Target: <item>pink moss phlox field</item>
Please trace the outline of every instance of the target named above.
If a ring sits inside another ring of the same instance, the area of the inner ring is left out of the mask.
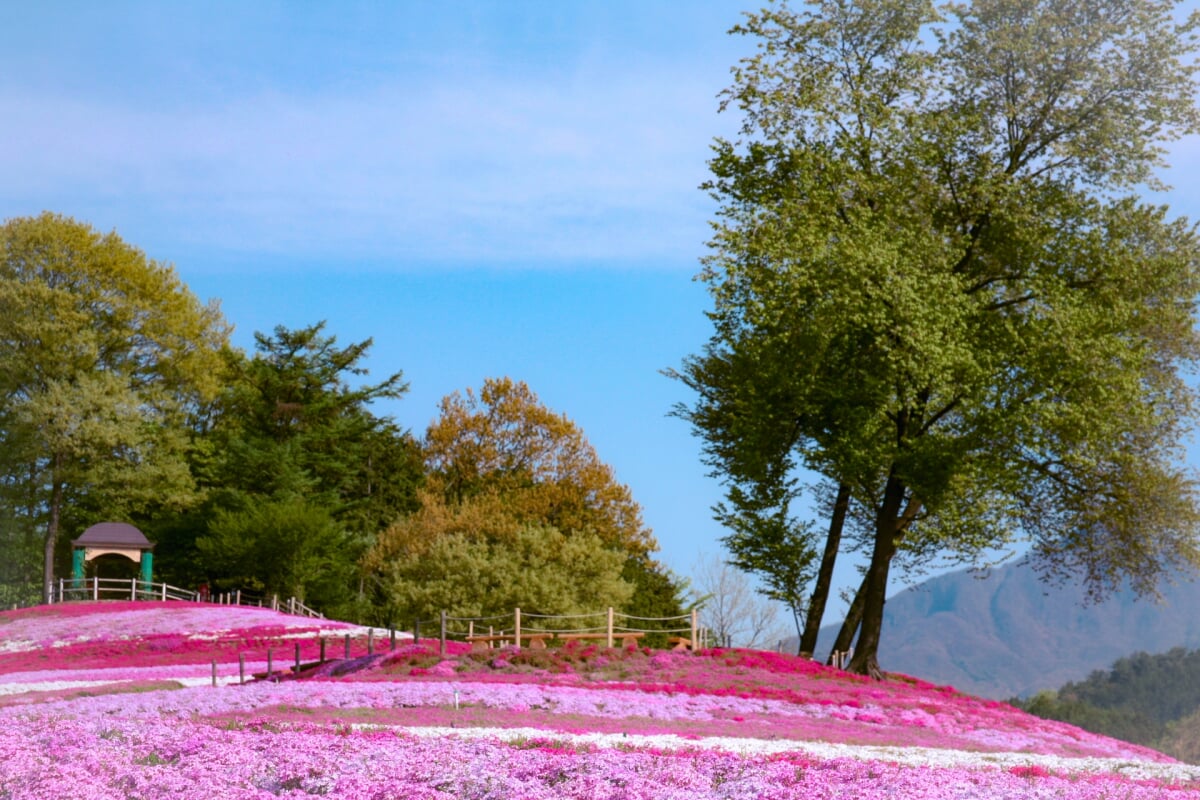
[[[366,653],[366,628],[337,621],[290,616],[267,609],[180,602],[126,602],[66,603],[0,614],[0,674],[51,669],[63,664],[82,669],[110,667],[115,661],[127,666],[159,666],[170,664],[237,661],[238,655],[255,661],[269,659],[271,649],[278,664],[294,657],[294,646],[299,643],[302,660],[311,661],[318,658],[321,638],[326,638],[330,653],[342,653],[341,639],[350,634],[354,653]],[[137,628],[129,629],[129,614],[135,613]]]
[[[360,731],[341,726],[287,725],[259,719],[240,725],[216,726],[197,721],[46,716],[30,720],[25,731],[0,730],[0,786],[12,800],[46,797],[212,798],[255,798],[327,795],[350,800],[392,798],[604,798],[793,799],[838,798],[929,800],[976,798],[1062,797],[1080,800],[1146,800],[1170,798],[1194,800],[1200,792],[1108,775],[1065,777],[1031,770],[912,767],[850,758],[814,759],[804,755],[746,756],[707,750],[661,751],[651,748],[569,747],[551,738],[506,742],[490,738],[416,737],[393,731]]]
[[[1200,800],[1200,769],[1178,764],[1159,754],[902,676],[879,684],[791,656],[744,650],[712,650],[694,654],[636,648],[607,650],[588,644],[541,651],[507,649],[478,653],[452,643],[445,657],[427,643],[369,655],[360,639],[348,660],[335,660],[288,677],[296,641],[310,663],[319,637],[360,632],[352,626],[249,609],[181,603],[105,603],[0,612],[0,798],[179,798],[183,799],[284,797],[405,798],[865,798],[1079,798],[1083,800]],[[272,678],[237,687],[237,655],[245,656],[247,673],[265,674],[264,648],[275,647]],[[208,686],[214,660],[223,686]],[[340,641],[327,654],[341,659]]]
[[[59,646],[81,641],[113,641],[136,637],[173,636],[186,638],[190,635],[214,637],[240,630],[266,629],[277,633],[357,631],[357,626],[334,621],[292,616],[267,609],[182,602],[104,602],[91,603],[63,603],[3,613],[0,619],[0,652]],[[127,621],[131,611],[137,612],[137,629],[130,631]]]

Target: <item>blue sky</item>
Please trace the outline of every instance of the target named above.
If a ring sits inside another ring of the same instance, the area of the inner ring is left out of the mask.
[[[683,422],[666,416],[688,393],[659,373],[700,348],[708,334],[706,293],[695,281],[713,204],[700,189],[712,137],[733,134],[737,119],[718,113],[718,94],[752,42],[725,34],[744,8],[732,1],[253,3],[7,3],[0,7],[0,220],[52,210],[118,233],[154,258],[174,264],[183,280],[202,298],[219,298],[239,345],[249,348],[254,331],[324,321],[341,342],[375,338],[369,366],[376,376],[402,370],[412,387],[406,399],[379,409],[420,434],[434,416],[439,398],[502,374],[527,382],[547,405],[572,417],[642,505],[669,567],[686,575],[700,553],[717,554],[722,532],[709,515],[721,492],[699,461],[699,445]],[[1196,217],[1195,142],[1176,147],[1170,203]]]

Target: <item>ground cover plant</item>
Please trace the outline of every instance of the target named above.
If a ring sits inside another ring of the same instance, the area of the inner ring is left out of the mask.
[[[97,603],[0,612],[0,798],[257,798],[320,795],[350,798],[898,798],[1200,798],[1200,770],[1149,750],[909,678],[894,676],[882,683],[836,671],[804,659],[758,651],[714,649],[693,653],[575,644],[561,648],[473,652],[463,644],[402,641],[367,653],[365,631],[344,624],[290,617],[271,611],[180,603]],[[238,654],[260,679],[239,683]],[[338,644],[318,663],[320,636]],[[267,679],[264,649],[272,647],[274,673]],[[345,633],[353,636],[351,658],[343,658]],[[296,643],[300,644],[302,668],[293,670]]]

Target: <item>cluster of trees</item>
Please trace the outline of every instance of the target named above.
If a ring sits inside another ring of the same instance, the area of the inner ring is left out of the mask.
[[[697,397],[677,410],[703,440],[706,460],[728,486],[718,510],[735,564],[763,574],[766,591],[795,610],[802,651],[813,652],[835,558],[847,549],[862,552],[867,563],[835,650],[855,644],[851,670],[878,676],[877,652],[890,571],[924,564],[937,555],[970,563],[1013,545],[1028,549],[1049,578],[1082,578],[1094,598],[1126,582],[1147,595],[1171,567],[1199,565],[1197,491],[1179,456],[1197,396],[1183,376],[1200,354],[1194,323],[1200,276],[1200,242],[1192,225],[1136,198],[1139,188],[1157,188],[1164,143],[1200,129],[1192,58],[1199,16],[1176,21],[1173,0],[975,0],[937,8],[925,0],[815,0],[800,12],[780,3],[748,17],[734,32],[754,38],[758,52],[738,65],[723,103],[744,118],[738,139],[716,141],[708,188],[720,208],[701,277],[711,291],[713,332],[706,346],[674,373]],[[828,518],[819,526],[807,508]]]
[[[1200,651],[1180,647],[1161,654],[1138,653],[1115,662],[1108,671],[1098,670],[1082,681],[1068,683],[1056,691],[1041,692],[1028,699],[1011,699],[1011,704],[1043,718],[1063,721],[1093,732],[1152,747],[1189,763],[1196,763],[1200,756],[1200,740],[1194,736],[1200,724]]]
[[[474,615],[510,613],[514,606],[554,615],[612,607],[649,616],[681,613],[682,587],[653,557],[656,543],[642,521],[640,508],[570,420],[545,408],[526,385],[506,379],[486,381],[480,393],[451,394],[422,441],[370,409],[375,401],[400,398],[407,389],[400,372],[370,383],[365,365],[372,341],[341,346],[320,324],[256,335],[253,354],[234,349],[218,306],[199,304],[168,266],[148,259],[113,233],[100,234],[87,225],[49,213],[0,225],[0,551],[0,603],[36,602],[56,576],[70,574],[69,542],[93,522],[115,519],[133,522],[155,542],[157,575],[176,585],[293,596],[329,614],[367,621],[404,623],[446,611]]]

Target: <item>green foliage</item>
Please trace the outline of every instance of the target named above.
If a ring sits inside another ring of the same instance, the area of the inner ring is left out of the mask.
[[[737,512],[737,492],[784,507],[797,495],[797,469],[851,488],[853,503],[871,515],[862,630],[852,668],[873,674],[890,562],[906,545],[966,557],[1023,536],[1052,577],[1079,576],[1097,597],[1127,581],[1146,594],[1172,565],[1199,563],[1197,494],[1177,455],[1196,397],[1181,375],[1200,355],[1193,319],[1200,274],[1200,243],[1192,226],[1123,194],[1152,180],[1163,142],[1198,129],[1193,66],[1186,66],[1199,16],[1176,26],[1168,3],[1134,0],[1096,2],[989,0],[947,6],[944,20],[923,0],[822,1],[799,13],[781,3],[749,17],[735,32],[756,38],[760,50],[738,66],[724,102],[744,116],[738,141],[716,141],[708,188],[720,206],[702,276],[713,298],[713,335],[676,374],[699,398],[681,411],[705,442],[705,459],[730,486],[730,507]]]
[[[807,604],[807,587],[815,576],[817,555],[812,546],[811,524],[790,518],[787,507],[759,511],[742,503],[739,512],[728,511],[725,506],[718,506],[717,517],[731,532],[722,540],[730,552],[730,563],[737,568],[758,575],[761,581],[760,592],[770,599],[780,602],[791,611],[798,636],[802,633]]]
[[[448,532],[433,538],[418,556],[389,563],[386,577],[394,619],[404,623],[412,619],[436,620],[443,609],[453,616],[474,617],[511,614],[518,607],[531,614],[565,615],[597,612],[611,606],[620,608],[632,595],[632,587],[621,579],[624,556],[608,547],[594,534],[575,532],[568,536],[555,529],[524,524],[507,536],[474,535],[468,531]]]
[[[220,510],[208,521],[207,534],[196,541],[196,549],[207,570],[214,578],[214,590],[239,589],[285,598],[293,597],[329,615],[337,615],[350,600],[347,586],[352,586],[355,574],[355,554],[350,537],[325,508],[311,504],[298,497],[248,501],[246,507],[236,510]]]
[[[42,601],[43,592],[41,583],[38,579],[41,572],[42,544],[41,538],[30,520],[14,515],[8,515],[0,508],[0,551],[5,555],[0,561],[0,608],[23,607],[37,604]]]
[[[229,382],[213,414],[193,468],[208,491],[203,505],[154,524],[165,574],[187,585],[209,580],[215,588],[235,588],[296,597],[325,613],[359,618],[368,611],[360,606],[358,560],[381,530],[416,506],[416,490],[423,478],[419,446],[389,418],[374,416],[367,408],[374,400],[400,397],[406,389],[399,372],[376,384],[350,385],[368,372],[361,364],[369,352],[370,340],[341,348],[321,323],[294,331],[278,326],[271,337],[256,333],[257,352],[252,356],[230,353],[228,367]]]
[[[13,218],[0,226],[0,500],[7,514],[44,530],[43,582],[53,580],[60,533],[80,533],[87,524],[185,507],[195,499],[195,488],[187,466],[189,429],[219,389],[221,351],[226,345],[228,330],[216,306],[203,306],[180,282],[171,267],[151,260],[113,233],[100,234],[87,225],[46,212],[35,218]]]
[[[335,337],[323,335],[324,322],[297,330],[277,327],[271,337],[256,333],[257,352],[250,358],[238,358],[233,365],[234,378],[223,401],[221,416],[214,432],[220,449],[220,485],[256,495],[273,496],[300,494],[329,507],[335,516],[361,536],[372,536],[401,514],[415,507],[415,487],[419,483],[420,465],[417,444],[388,418],[375,417],[367,408],[375,400],[400,397],[408,390],[399,371],[378,384],[349,385],[368,372],[362,364],[370,349],[371,339],[339,348]]]
[[[1128,708],[1102,708],[1060,693],[1045,691],[1038,694],[1026,701],[1013,701],[1015,705],[1039,717],[1061,721],[1097,733],[1134,743],[1152,746],[1164,732],[1165,727],[1153,721],[1140,711]]]
[[[1186,763],[1195,765],[1200,764],[1200,710],[1181,719],[1168,723],[1166,732],[1156,745],[1156,749]]]
[[[659,561],[646,555],[635,554],[627,557],[622,568],[622,578],[633,587],[633,592],[628,601],[620,606],[623,612],[630,615],[648,618],[674,617],[684,615],[690,606],[685,599],[689,586],[688,581],[676,575]]]
[[[1012,700],[1013,704],[1040,717],[1064,721],[1094,732],[1136,743],[1156,747],[1173,755],[1185,754],[1186,738],[1180,735],[1183,731],[1194,730],[1194,722],[1187,719],[1200,712],[1200,650],[1189,651],[1184,648],[1175,648],[1165,653],[1156,654],[1139,653],[1117,660],[1109,670],[1096,670],[1084,681],[1068,683],[1055,692],[1042,692],[1027,700]],[[1194,759],[1196,755],[1194,749],[1186,755]]]

